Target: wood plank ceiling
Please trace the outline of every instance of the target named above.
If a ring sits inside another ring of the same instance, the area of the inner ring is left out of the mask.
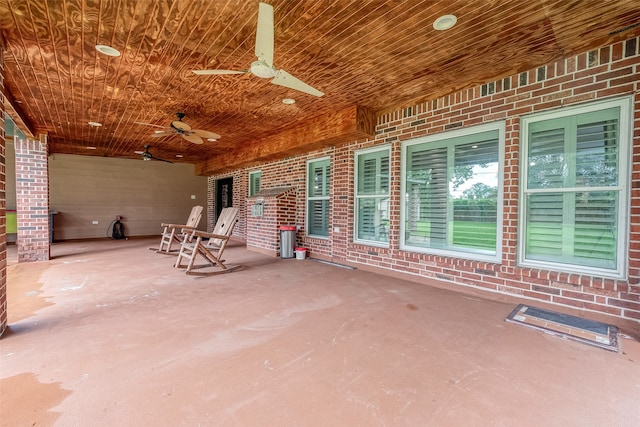
[[[274,64],[326,93],[320,98],[273,84],[252,74],[197,76],[192,69],[218,68],[244,70],[253,62],[259,2],[255,0],[0,0],[0,28],[6,49],[4,58],[6,107],[28,133],[47,133],[50,152],[116,157],[139,158],[134,152],[149,143],[155,157],[198,164],[202,174],[211,174],[267,158],[273,159],[310,147],[366,135],[372,128],[354,126],[354,115],[382,113],[539,66],[613,41],[622,40],[640,34],[640,3],[629,0],[264,0],[274,7],[275,49]],[[135,122],[168,126],[178,112],[186,113],[185,121],[195,128],[213,131],[222,136],[218,141],[195,145],[177,136],[150,138],[155,129]],[[444,14],[455,14],[459,22],[448,31],[434,31],[433,20]],[[109,45],[123,52],[118,58],[96,52],[96,44]],[[295,98],[295,105],[283,105],[283,98]],[[88,121],[100,122],[102,127],[89,127]]]

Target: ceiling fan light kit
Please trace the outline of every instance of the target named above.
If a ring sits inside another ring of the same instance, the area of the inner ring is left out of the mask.
[[[274,17],[273,6],[265,3],[259,3],[258,20],[256,32],[256,39],[255,54],[258,59],[252,63],[249,70],[193,70],[193,74],[202,75],[243,74],[250,73],[260,78],[271,79],[271,83],[292,89],[315,96],[320,97],[324,95],[324,93],[293,76],[282,69],[278,70],[273,66],[274,46]]]
[[[160,161],[168,163],[174,163],[170,161],[154,157],[149,150],[151,146],[150,145],[146,145],[144,146],[145,150],[143,151],[135,151],[135,154],[139,154],[141,157],[143,161],[149,161],[153,160]],[[176,155],[176,157],[183,157],[180,155]]]

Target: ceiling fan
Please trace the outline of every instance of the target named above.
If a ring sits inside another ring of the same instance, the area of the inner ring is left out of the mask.
[[[179,135],[186,140],[195,144],[203,144],[204,140],[210,141],[214,141],[221,138],[217,133],[199,129],[193,129],[186,123],[181,120],[185,117],[185,113],[177,112],[176,115],[179,120],[172,121],[168,127],[154,124],[139,122],[134,122],[137,124],[161,128],[163,130],[155,130],[151,137],[157,138],[174,135]]]
[[[141,155],[142,159],[145,161],[150,161],[152,160],[161,161],[169,163],[174,163],[170,161],[154,157],[149,151],[150,145],[144,145],[145,151],[135,151],[135,153]]]
[[[251,64],[250,69],[246,70],[226,70],[222,69],[204,70],[193,70],[193,74],[202,75],[229,74],[243,74],[250,73],[261,78],[272,78],[271,83],[286,87],[319,97],[325,94],[281,69],[277,70],[273,65],[274,47],[274,17],[273,6],[265,3],[259,3],[258,20],[256,35],[256,41],[255,54],[258,59]]]

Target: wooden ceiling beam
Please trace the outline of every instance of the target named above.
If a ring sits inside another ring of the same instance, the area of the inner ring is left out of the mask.
[[[371,138],[375,135],[376,116],[372,110],[359,106],[353,106],[348,108],[318,117],[291,128],[286,128],[274,135],[245,145],[245,147],[213,156],[208,160],[196,165],[196,174],[205,176],[216,175],[244,167],[248,167],[327,147],[340,145],[360,139]]]

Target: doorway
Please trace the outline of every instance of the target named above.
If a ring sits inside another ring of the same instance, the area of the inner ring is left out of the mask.
[[[215,220],[216,222],[223,208],[232,207],[233,189],[233,177],[230,177],[221,179],[215,181]]]

